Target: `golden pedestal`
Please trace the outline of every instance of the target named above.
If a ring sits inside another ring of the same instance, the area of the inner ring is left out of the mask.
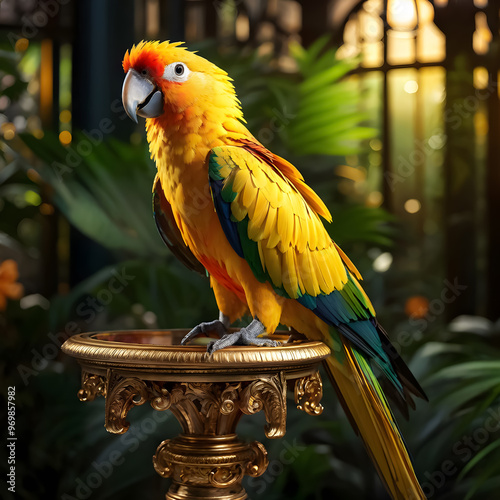
[[[277,347],[230,347],[208,355],[204,345],[181,346],[180,341],[187,331],[183,330],[167,331],[131,331],[81,334],[72,337],[65,342],[62,348],[64,352],[76,358],[82,367],[82,389],[77,393],[81,401],[92,401],[97,395],[106,397],[105,426],[110,433],[124,434],[129,427],[126,417],[131,408],[149,402],[154,409],[160,411],[171,410],[182,426],[184,434],[160,444],[153,458],[154,469],[162,476],[173,480],[166,500],[196,499],[244,500],[247,496],[241,482],[244,475],[258,477],[264,473],[268,465],[267,452],[260,442],[244,443],[236,436],[236,428],[241,416],[264,411],[267,423],[265,433],[268,438],[279,438],[285,434],[287,409],[286,396],[287,384],[294,384],[295,402],[298,408],[311,415],[321,414],[322,383],[318,371],[318,364],[331,353],[328,347],[320,342],[296,341]],[[271,338],[285,342],[289,335],[275,335]]]

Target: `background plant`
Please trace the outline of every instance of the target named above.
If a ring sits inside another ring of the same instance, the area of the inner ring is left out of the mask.
[[[20,424],[24,434],[19,449],[19,498],[71,498],[99,464],[108,461],[112,451],[119,451],[125,461],[91,493],[93,499],[111,500],[136,495],[158,496],[168,485],[151,470],[150,457],[161,440],[176,435],[179,430],[174,418],[168,415],[150,432],[142,432],[144,422],[154,419],[153,412],[144,407],[132,411],[130,433],[120,438],[103,433],[103,400],[82,406],[74,396],[79,384],[79,368],[64,356],[43,357],[49,346],[71,332],[116,328],[187,327],[216,316],[216,307],[206,279],[183,268],[167,251],[156,232],[151,214],[150,195],[154,171],[144,140],[133,145],[109,137],[92,147],[75,168],[64,169],[68,151],[48,130],[40,140],[28,134],[22,137],[32,154],[22,156],[4,144],[3,166],[0,172],[0,193],[5,204],[0,230],[17,246],[24,247],[17,228],[22,220],[31,220],[36,228],[41,200],[50,200],[75,228],[107,249],[114,261],[65,293],[28,300],[10,304],[2,319],[6,329],[2,367],[8,382],[19,386]],[[409,423],[401,422],[419,477],[433,488],[431,498],[462,499],[467,495],[490,499],[499,485],[495,470],[500,438],[492,431],[467,462],[456,452],[456,443],[482,426],[491,409],[498,408],[498,345],[493,324],[478,330],[481,319],[445,326],[442,318],[420,313],[426,327],[418,327],[401,306],[386,301],[388,284],[403,280],[402,291],[409,296],[414,292],[404,289],[404,280],[389,269],[383,279],[373,267],[373,259],[385,252],[400,233],[396,220],[381,208],[371,208],[348,199],[340,192],[334,168],[344,163],[345,155],[364,152],[365,142],[378,132],[369,125],[368,115],[358,110],[359,93],[345,80],[357,61],[337,61],[323,38],[306,50],[296,45],[292,51],[298,70],[292,74],[282,74],[253,52],[239,58],[233,54],[219,55],[214,44],[200,46],[202,53],[232,74],[251,131],[270,148],[295,163],[332,209],[335,221],[329,228],[336,241],[346,249],[366,277],[366,284],[389,331],[430,395],[430,404],[420,403]],[[387,498],[365,452],[343,415],[332,390],[327,385],[324,398],[325,412],[320,418],[308,418],[291,408],[285,440],[268,442],[263,435],[263,415],[243,420],[239,429],[242,438],[265,440],[272,460],[266,477],[246,483],[250,497],[307,499],[336,498]],[[127,286],[91,318],[82,310],[105,289],[112,273],[125,269],[131,278]],[[441,467],[450,460],[457,471],[444,475]],[[71,147],[77,149],[86,136],[76,133]],[[15,62],[3,65],[9,71],[17,71]],[[20,382],[20,372],[25,373],[26,388]],[[406,332],[411,340],[401,341]]]

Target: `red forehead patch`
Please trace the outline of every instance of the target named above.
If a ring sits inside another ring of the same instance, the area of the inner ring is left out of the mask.
[[[156,50],[145,48],[141,45],[135,46],[129,51],[126,52],[123,62],[123,68],[126,73],[131,68],[135,69],[139,73],[146,69],[152,77],[159,77],[163,75],[164,69],[164,64],[160,57],[160,53]]]

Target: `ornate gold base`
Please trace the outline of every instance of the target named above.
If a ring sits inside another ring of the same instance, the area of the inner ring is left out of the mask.
[[[174,439],[164,441],[158,448],[153,460],[156,471],[163,477],[170,477],[172,481],[171,488],[166,496],[167,500],[177,500],[213,498],[223,500],[236,500],[247,498],[245,491],[241,485],[241,481],[244,475],[259,476],[266,470],[268,463],[266,450],[261,443],[255,442],[249,444],[240,441],[235,434],[221,436],[183,435]]]
[[[154,468],[161,476],[173,480],[166,500],[244,500],[247,495],[241,483],[244,476],[258,477],[264,473],[268,465],[267,452],[260,442],[244,443],[235,434],[240,417],[264,411],[266,419],[265,433],[267,438],[279,438],[285,434],[287,409],[286,390],[289,382],[295,381],[295,402],[298,408],[311,415],[321,414],[322,383],[317,370],[318,365],[331,351],[321,342],[292,342],[279,347],[232,347],[208,356],[205,347],[181,347],[175,344],[187,331],[159,332],[142,331],[83,334],[72,337],[62,346],[65,352],[77,358],[82,366],[82,388],[77,395],[83,401],[92,401],[97,395],[106,397],[105,426],[109,432],[120,434],[127,432],[129,425],[125,418],[131,408],[149,402],[155,410],[172,412],[183,427],[183,434],[160,444],[153,458]]]

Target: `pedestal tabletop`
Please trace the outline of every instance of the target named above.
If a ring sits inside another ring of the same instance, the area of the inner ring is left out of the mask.
[[[275,373],[277,369],[285,372],[286,379],[294,379],[315,371],[319,362],[331,353],[327,345],[317,341],[297,341],[286,343],[290,336],[284,332],[272,335],[271,339],[281,341],[284,345],[273,347],[232,346],[208,355],[203,339],[185,346],[180,345],[181,340],[188,330],[144,330],[86,333],[73,336],[65,342],[62,349],[67,354],[76,358],[83,367],[90,369],[96,374],[105,374],[108,368],[118,369],[121,373],[130,373],[148,380],[189,381],[201,380],[206,381],[225,380],[230,376],[235,380],[253,380],[257,374]]]

